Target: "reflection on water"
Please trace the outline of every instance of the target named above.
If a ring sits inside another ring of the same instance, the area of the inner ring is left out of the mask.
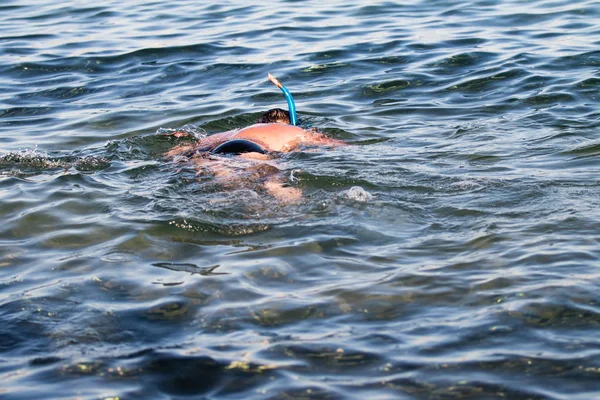
[[[152,264],[153,266],[166,269],[173,271],[184,272],[188,272],[191,274],[197,274],[205,276],[216,275],[225,275],[228,273],[215,272],[216,269],[219,268],[219,265],[215,265],[210,267],[205,267],[203,268],[191,263],[156,263]]]
[[[0,398],[139,399],[180,397],[300,399],[356,398],[585,399],[600,397],[597,328],[600,323],[597,264],[600,223],[598,75],[598,2],[535,1],[523,4],[508,0],[491,2],[301,2],[201,4],[192,1],[85,4],[11,1],[0,6],[0,143],[0,216]],[[192,143],[210,134],[251,125],[266,109],[286,106],[282,95],[265,78],[271,71],[294,93],[301,123],[352,145],[286,154],[279,167],[290,185],[303,191],[302,201],[284,205],[248,184],[224,188],[186,164],[165,159],[164,153],[175,146]],[[173,137],[174,130],[185,130],[189,137]]]

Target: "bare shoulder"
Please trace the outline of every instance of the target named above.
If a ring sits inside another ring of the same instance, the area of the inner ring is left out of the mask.
[[[187,144],[189,145],[179,145],[172,148],[164,154],[165,157],[170,158],[178,156],[189,152],[194,150],[197,145],[191,145]]]
[[[330,146],[339,146],[348,144],[345,141],[338,139],[328,137],[327,135],[316,130],[307,130],[306,132],[308,140],[320,144]]]

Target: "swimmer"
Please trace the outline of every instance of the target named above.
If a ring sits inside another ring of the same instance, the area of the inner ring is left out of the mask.
[[[235,187],[249,182],[262,183],[262,187],[271,195],[283,203],[292,203],[301,199],[301,191],[297,188],[285,185],[282,174],[274,163],[274,157],[279,153],[293,152],[303,147],[320,146],[339,146],[346,142],[330,138],[319,132],[306,130],[294,125],[296,121],[295,108],[291,94],[273,77],[269,74],[270,80],[283,90],[286,97],[290,111],[277,108],[269,110],[258,119],[256,124],[240,129],[215,134],[202,139],[196,144],[179,146],[170,150],[165,156],[178,160],[190,161],[198,171],[199,175],[212,175],[225,187]],[[186,134],[182,132],[176,132],[172,135],[179,137]]]
[[[284,110],[277,108],[268,111],[261,116],[255,124],[245,128],[215,134],[202,139],[198,144],[177,147],[168,152],[166,156],[184,155],[191,156],[190,151],[201,153],[209,152],[213,154],[238,154],[254,152],[264,154],[272,152],[289,152],[297,150],[301,146],[319,146],[326,145],[333,146],[345,143],[342,141],[329,138],[323,134],[315,131],[308,131],[296,126],[289,125],[289,113]],[[186,133],[176,132],[172,135],[180,137]]]

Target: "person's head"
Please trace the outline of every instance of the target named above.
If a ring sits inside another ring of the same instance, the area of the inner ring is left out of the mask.
[[[279,108],[275,108],[267,111],[257,120],[257,123],[281,123],[290,124],[290,120],[288,111]]]

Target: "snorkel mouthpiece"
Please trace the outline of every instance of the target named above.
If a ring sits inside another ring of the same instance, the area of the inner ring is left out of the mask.
[[[297,120],[295,103],[292,95],[287,88],[280,83],[275,77],[268,73],[268,77],[271,82],[280,88],[284,95],[287,102],[290,120],[290,125],[297,126]]]

